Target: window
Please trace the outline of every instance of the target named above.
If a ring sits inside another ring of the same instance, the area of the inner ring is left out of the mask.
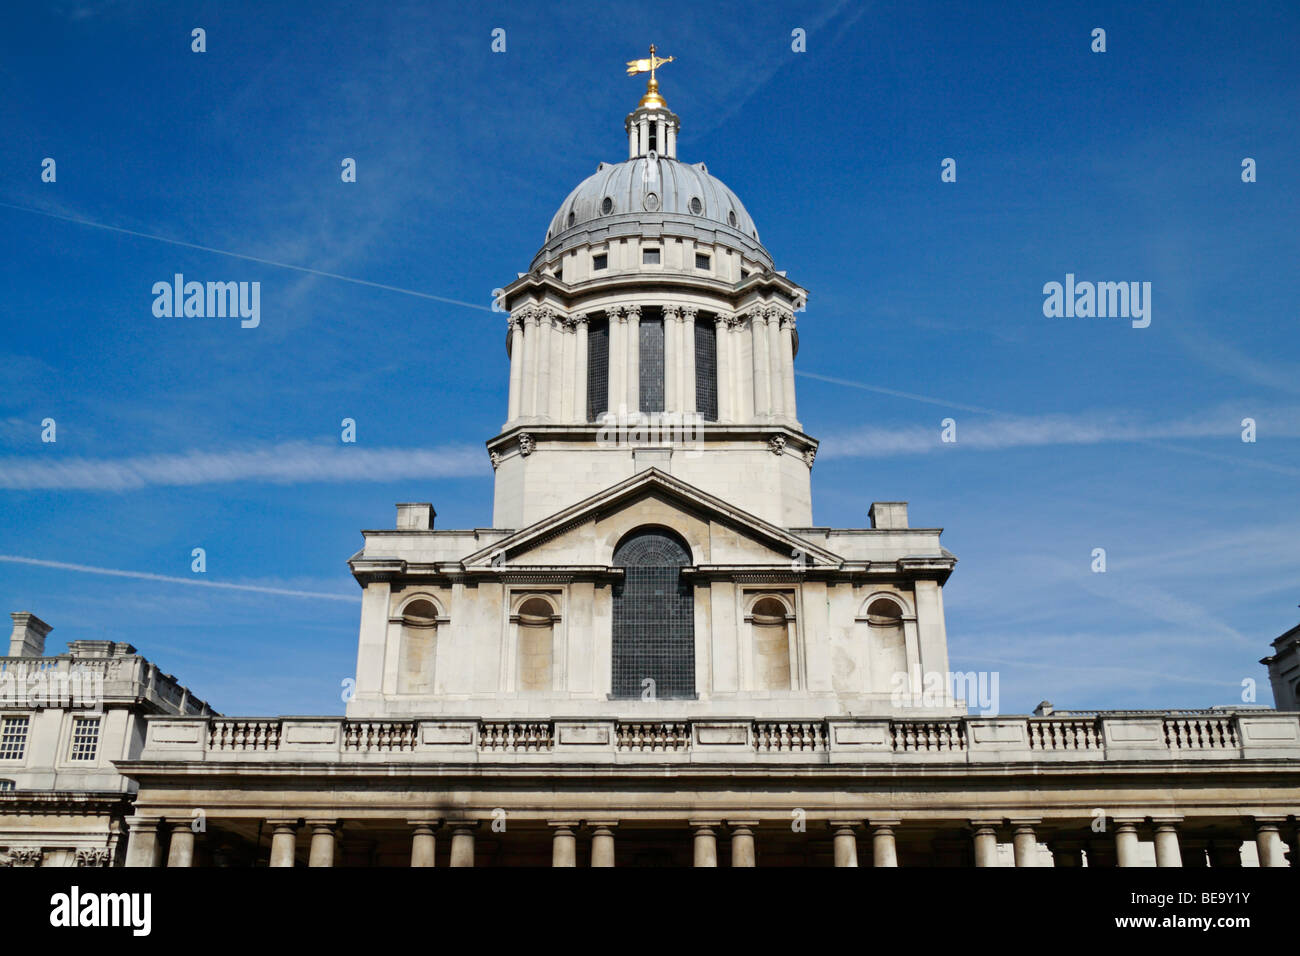
[[[573,227],[576,222],[576,214],[571,211],[568,216],[567,223],[569,227]]]
[[[740,277],[742,281],[746,280],[750,275],[749,270],[742,268],[740,272]]]
[[[602,200],[601,210],[602,214],[608,215],[613,211],[613,203],[612,198],[607,196]]]
[[[689,209],[692,214],[696,215],[700,215],[703,209],[701,201],[698,197],[692,197],[689,203]]]
[[[612,697],[619,699],[678,699],[694,697],[694,614],[692,589],[681,576],[681,569],[690,564],[690,553],[685,544],[669,533],[659,529],[633,532],[616,547],[612,564],[624,568],[624,578],[613,586]]]
[[[872,689],[879,693],[890,693],[897,687],[900,679],[905,682],[908,674],[905,631],[900,607],[891,599],[879,598],[871,602],[867,610],[866,621],[867,625],[869,665],[872,681]]]
[[[733,228],[737,226],[737,218],[734,210],[730,210],[728,214],[728,222]]]
[[[94,761],[96,757],[100,726],[100,718],[86,718],[76,717],[73,722],[71,745],[69,759],[75,761]]]
[[[713,319],[702,316],[695,322],[695,384],[696,410],[707,421],[718,421],[718,406],[716,325]]]
[[[15,781],[8,779],[0,779],[0,792],[11,791],[15,790]]]
[[[420,599],[407,604],[402,613],[397,694],[433,693],[434,688],[437,638],[438,610],[430,600]]]
[[[707,254],[703,254],[697,253],[695,256],[695,268],[708,271],[711,265],[711,257]]]
[[[608,255],[604,253],[593,255],[593,270],[598,271],[606,269],[608,264]]]
[[[643,264],[649,265],[652,264],[656,265],[660,264],[660,248],[647,248],[643,250]]]
[[[643,315],[638,325],[639,410],[643,412],[660,412],[664,410],[665,385],[664,370],[664,322],[661,313]]]
[[[0,721],[0,760],[21,760],[24,755],[28,735],[29,717],[7,717]]]
[[[593,422],[606,412],[608,405],[608,364],[609,340],[608,319],[591,317],[588,326],[587,387],[587,420]]]

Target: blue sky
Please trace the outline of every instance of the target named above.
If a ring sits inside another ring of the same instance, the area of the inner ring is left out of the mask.
[[[504,421],[507,379],[503,317],[488,311],[491,291],[527,268],[560,201],[601,162],[625,158],[623,120],[642,90],[621,66],[652,42],[678,59],[661,74],[663,93],[682,120],[679,156],[708,166],[743,198],[778,266],[811,291],[797,360],[800,420],[823,443],[813,473],[815,522],[864,527],[871,500],[909,500],[913,525],[945,528],[943,543],[961,559],[944,593],[953,669],[999,671],[1003,712],[1025,712],[1045,697],[1061,708],[1205,706],[1238,702],[1243,678],[1259,680],[1259,703],[1272,702],[1259,657],[1300,615],[1300,357],[1298,8],[1293,4],[605,4],[312,4],[71,2],[9,11],[0,44],[0,309],[5,387],[0,393],[0,589],[5,610],[32,610],[54,625],[51,650],[76,637],[127,640],[225,713],[340,713],[339,682],[353,673],[360,594],[344,562],[361,544],[359,529],[392,526],[394,501],[433,500],[441,528],[486,526],[491,520],[491,470],[482,444]],[[261,323],[153,317],[151,286],[180,272],[190,279],[261,282]],[[1069,273],[1091,280],[1152,282],[1152,322],[1044,317],[1042,286]],[[192,547],[207,550],[206,581],[273,588],[280,594],[197,585],[189,566]],[[30,560],[174,577],[181,581],[102,575]],[[339,443],[342,418],[357,420],[358,443]],[[341,158],[357,159],[358,182],[340,182]],[[957,183],[940,182],[942,158],[957,159]],[[192,28],[207,30],[207,53],[190,52]],[[957,421],[957,443],[939,442],[941,420]],[[1090,51],[1092,28],[1107,30],[1107,52]],[[1242,158],[1257,161],[1258,182],[1241,182]],[[494,27],[506,29],[506,53],[489,51]],[[57,182],[41,182],[42,158],[56,159]],[[57,443],[41,442],[42,419],[56,419]],[[1258,441],[1240,440],[1244,417],[1257,420]],[[807,31],[807,53],[791,51],[792,29]],[[1107,573],[1090,570],[1096,547],[1107,549]]]

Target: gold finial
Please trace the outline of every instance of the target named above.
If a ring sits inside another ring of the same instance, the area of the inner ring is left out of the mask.
[[[627,75],[634,75],[640,73],[649,72],[650,76],[645,94],[638,105],[638,108],[666,108],[666,103],[658,92],[658,85],[655,73],[658,67],[674,61],[674,57],[661,58],[655,55],[655,46],[650,44],[650,58],[627,61]]]

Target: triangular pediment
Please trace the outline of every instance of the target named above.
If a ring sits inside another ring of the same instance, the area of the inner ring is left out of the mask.
[[[463,558],[464,568],[498,565],[558,567],[567,564],[582,566],[607,563],[615,540],[637,527],[660,525],[677,533],[690,544],[695,564],[768,567],[798,561],[804,567],[840,567],[844,558],[652,467]]]

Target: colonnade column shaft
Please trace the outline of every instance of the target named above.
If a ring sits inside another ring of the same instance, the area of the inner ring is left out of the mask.
[[[161,849],[158,838],[161,818],[136,815],[127,817],[125,821],[128,826],[128,838],[125,865],[129,867],[154,867],[160,865]]]
[[[460,821],[450,825],[452,830],[449,866],[454,867],[473,867],[475,856],[475,830],[478,824],[473,821]]]
[[[1117,867],[1135,867],[1140,865],[1138,854],[1139,850],[1139,839],[1137,831],[1137,822],[1129,820],[1115,820],[1115,843],[1116,863]]]
[[[626,330],[621,312],[618,308],[606,309],[607,323],[607,371],[608,389],[607,412],[617,415],[626,410],[626,399],[624,381],[626,371],[625,336]]]
[[[592,829],[591,862],[591,867],[615,867],[615,853],[614,828],[618,825],[614,822],[595,822],[589,821],[588,826]]]
[[[873,866],[878,867],[897,867],[898,863],[894,828],[902,821],[896,820],[870,821],[872,833],[873,855]]]
[[[172,829],[167,862],[167,867],[192,867],[195,847],[195,834],[188,824],[180,823]]]
[[[1177,824],[1183,818],[1162,818],[1153,820],[1155,827],[1154,840],[1155,858],[1157,867],[1182,867],[1183,863],[1181,850],[1179,844]]]
[[[856,829],[861,826],[861,821],[830,821],[829,825],[834,833],[833,841],[834,867],[859,867],[858,859]]]
[[[753,828],[758,827],[758,820],[751,821],[728,821],[731,831],[731,867],[756,867],[756,852]]]
[[[643,115],[639,121],[639,154],[644,155],[648,150],[648,117]]]
[[[530,308],[520,311],[519,326],[522,347],[519,359],[521,366],[521,388],[519,400],[519,416],[526,418],[535,415],[536,369],[535,355],[537,348],[537,340],[534,310]]]
[[[550,355],[549,388],[546,414],[553,421],[563,421],[566,393],[571,389],[572,363],[567,357],[572,344],[570,330],[563,316],[553,315],[547,332],[551,341]]]
[[[434,867],[436,858],[436,830],[439,825],[437,821],[426,821],[414,820],[408,822],[412,827],[411,867]]]
[[[1283,867],[1287,866],[1282,839],[1280,833],[1281,818],[1256,818],[1255,822],[1258,857],[1260,867]]]
[[[717,856],[715,828],[721,825],[720,821],[689,821],[689,825],[694,829],[693,866],[698,867],[717,867]]]
[[[519,418],[523,372],[524,335],[521,321],[512,315],[509,321],[510,343],[511,341],[508,410],[508,421],[512,422]]]
[[[718,402],[718,419],[722,422],[735,421],[737,417],[734,401],[733,365],[732,356],[732,323],[729,317],[720,315],[715,321],[715,336]]]
[[[751,336],[754,417],[756,420],[771,414],[768,345],[765,311],[759,307],[749,312]]]
[[[775,307],[767,307],[765,311],[767,325],[768,369],[770,396],[770,409],[773,416],[781,417],[785,416],[785,362],[782,353],[782,340],[780,326],[780,311]]]
[[[995,867],[998,863],[998,851],[997,827],[1001,821],[972,821],[975,867]]]
[[[638,124],[631,122],[628,126],[628,137],[629,159],[633,159],[637,157],[638,153]]]
[[[576,867],[576,836],[574,830],[579,824],[575,821],[562,821],[560,822],[547,822],[553,831],[552,846],[552,867]]]
[[[632,305],[625,308],[627,318],[626,331],[626,368],[625,399],[629,415],[639,411],[639,325],[641,308],[637,305]]]
[[[1032,867],[1037,865],[1036,857],[1037,841],[1034,829],[1034,825],[1042,821],[1035,820],[1011,820],[1010,822],[1014,829],[1013,840],[1014,861],[1016,867]]]
[[[685,306],[679,311],[682,318],[681,353],[681,410],[686,413],[693,413],[697,411],[696,399],[695,328],[697,309],[693,306]]]
[[[574,405],[573,412],[573,421],[585,422],[587,417],[588,353],[588,317],[586,313],[578,313],[574,315],[575,329],[575,346],[574,379],[571,385]]]
[[[681,411],[681,373],[680,308],[668,306],[662,309],[664,337],[663,352],[664,391],[664,412],[672,412]]]
[[[337,820],[307,820],[307,824],[311,829],[311,837],[308,863],[308,867],[331,867],[335,866]]]
[[[295,866],[296,846],[296,834],[297,822],[293,820],[269,820],[268,824],[272,830],[272,834],[269,867],[291,867]]]
[[[537,338],[537,347],[532,354],[536,370],[535,376],[536,392],[534,403],[534,414],[538,417],[547,417],[550,413],[549,403],[552,360],[552,343],[554,335],[552,314],[549,309],[539,308],[534,313],[536,318],[535,327]]]
[[[782,380],[785,391],[784,412],[792,420],[797,419],[796,406],[796,392],[794,378],[794,339],[795,317],[793,313],[781,314],[779,321],[780,325],[781,357],[783,374]]]
[[[676,158],[675,128],[672,123],[668,123],[666,129],[665,136],[666,142],[665,151],[665,155],[670,158]]]

